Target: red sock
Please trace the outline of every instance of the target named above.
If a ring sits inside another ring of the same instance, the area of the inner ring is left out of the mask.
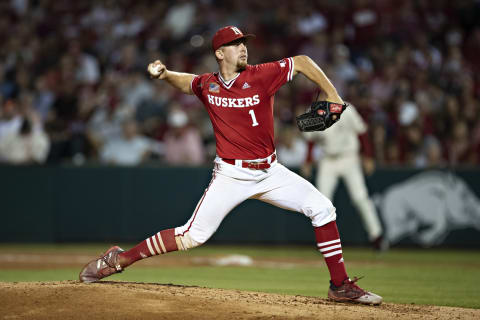
[[[178,249],[175,239],[174,229],[168,229],[161,231],[154,235],[141,242],[131,249],[127,251],[123,252],[119,254],[120,262],[121,267],[125,267],[141,259],[156,255],[162,254],[173,251],[177,251]]]
[[[318,249],[323,255],[330,273],[332,283],[336,286],[340,286],[344,280],[348,278],[345,267],[342,253],[341,244],[336,222],[334,221],[320,227],[315,227],[315,231]]]

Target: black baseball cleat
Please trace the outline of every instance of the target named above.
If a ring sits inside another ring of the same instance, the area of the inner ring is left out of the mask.
[[[98,258],[91,261],[84,266],[79,275],[80,281],[86,283],[92,283],[116,273],[122,272],[123,269],[120,265],[118,259],[118,254],[124,251],[124,250],[117,246],[113,246],[102,255]]]
[[[328,293],[328,299],[338,302],[350,302],[369,305],[380,305],[384,299],[382,297],[370,292],[366,291],[359,287],[356,283],[360,278],[354,277],[353,281],[348,278],[344,280],[343,284],[337,287],[330,280],[330,287]]]

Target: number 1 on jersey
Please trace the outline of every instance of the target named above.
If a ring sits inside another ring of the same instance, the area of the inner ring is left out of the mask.
[[[254,126],[258,126],[259,124],[256,119],[255,114],[253,109],[249,111],[250,116],[251,114],[252,122],[253,122],[252,124],[253,128]]]

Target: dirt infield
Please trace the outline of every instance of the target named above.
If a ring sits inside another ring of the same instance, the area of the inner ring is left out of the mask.
[[[432,306],[418,306],[391,304],[387,303],[377,307],[334,303],[321,298],[313,297],[293,296],[185,286],[126,282],[104,282],[96,284],[82,284],[76,281],[56,282],[6,283],[0,283],[0,319],[170,319],[230,319],[350,319],[480,319],[480,310]]]

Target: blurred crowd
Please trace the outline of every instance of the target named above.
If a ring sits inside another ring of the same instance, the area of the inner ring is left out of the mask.
[[[307,54],[324,70],[344,99],[354,105],[369,125],[369,155],[380,166],[405,166],[421,168],[452,166],[476,166],[480,160],[480,1],[468,0],[330,0],[318,1],[296,0],[189,1],[81,0],[4,0],[0,4],[0,162],[17,164],[100,163],[119,165],[137,165],[141,163],[158,163],[172,165],[204,165],[215,157],[215,142],[208,116],[199,100],[194,96],[183,95],[161,81],[149,79],[146,72],[148,63],[160,58],[171,70],[200,74],[217,70],[210,43],[213,34],[220,26],[233,25],[258,36],[248,44],[250,64],[262,63],[300,54]],[[294,116],[304,111],[316,96],[317,87],[299,75],[291,84],[286,85],[277,93],[275,110],[277,145],[280,161],[289,166],[300,166],[305,160],[308,144],[295,127]]]

